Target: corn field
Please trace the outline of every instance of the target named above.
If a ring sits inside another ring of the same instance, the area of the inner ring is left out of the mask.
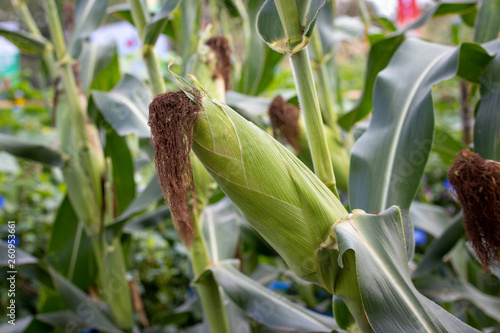
[[[28,228],[26,220],[9,221],[26,208],[7,195],[10,184],[0,170],[0,194],[7,199],[0,229],[1,332],[249,332],[500,332],[500,0],[435,0],[405,27],[377,15],[366,1],[356,1],[358,34],[352,37],[335,0],[162,0],[154,10],[141,0],[120,3],[109,0],[41,1],[44,27],[25,0],[10,1],[22,29],[16,31],[0,25],[0,34],[39,63],[36,69],[46,129],[52,136],[51,143],[28,139],[0,124],[0,151],[7,156],[39,173],[59,176],[58,198],[48,223],[35,218],[34,223],[46,225],[41,233]],[[107,22],[126,22],[135,28],[141,44],[137,46],[143,77],[125,69],[115,43],[98,44],[90,37]],[[341,44],[354,39],[366,46],[359,94],[352,99],[346,93]],[[159,54],[155,46],[162,37],[168,41],[169,55]],[[448,97],[454,106],[443,119],[440,104]],[[35,248],[25,245],[24,231],[43,244]],[[445,43],[428,40],[442,32],[449,36]],[[48,210],[43,200],[32,206]]]

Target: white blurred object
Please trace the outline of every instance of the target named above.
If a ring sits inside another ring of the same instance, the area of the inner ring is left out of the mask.
[[[2,82],[5,81],[15,82],[19,79],[21,71],[21,64],[20,51],[16,46],[6,39],[0,36],[0,87],[2,86]],[[19,22],[0,22],[0,26],[8,30],[15,31],[19,31]]]
[[[142,60],[142,56],[140,52],[141,48],[141,43],[138,32],[135,27],[128,22],[124,21],[103,26],[98,29],[90,35],[90,41],[100,45],[106,45],[113,41],[116,45],[120,61],[120,66],[123,72],[132,74],[143,78],[147,78],[147,70]],[[160,35],[155,46],[155,50],[160,58],[164,57],[168,52],[168,41],[166,35]]]

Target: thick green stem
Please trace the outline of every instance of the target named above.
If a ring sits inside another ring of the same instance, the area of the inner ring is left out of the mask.
[[[71,157],[75,169],[65,173],[65,178],[68,184],[72,184],[72,188],[68,188],[68,193],[74,207],[78,207],[77,211],[78,217],[85,223],[87,232],[92,236],[100,232],[98,228],[101,219],[102,191],[101,181],[104,170],[104,160],[97,133],[94,127],[88,123],[85,106],[85,101],[81,99],[74,75],[71,58],[67,53],[60,20],[55,0],[46,0],[46,7],[50,32],[62,75],[62,86],[64,90],[64,94],[67,99],[68,106],[61,118],[68,121],[59,121],[59,125],[70,137],[66,138],[61,147],[63,151]],[[78,192],[91,194],[91,197],[83,199]],[[78,209],[89,204],[90,211],[83,209]],[[67,131],[66,126],[71,126],[71,132]],[[83,200],[88,202],[81,202]]]
[[[160,62],[153,45],[143,45],[143,56],[146,66],[148,73],[151,88],[154,94],[155,95],[166,92],[166,87],[162,73]]]
[[[197,291],[200,298],[205,316],[210,326],[211,332],[229,333],[230,329],[228,317],[221,290],[212,274],[210,273],[205,276],[200,278],[196,284]],[[198,277],[211,263],[210,257],[208,251],[203,235],[201,225],[201,217],[195,213],[194,222],[195,234],[192,246],[190,248],[192,265],[195,277]]]
[[[147,13],[145,8],[141,0],[128,0],[133,21],[134,21],[134,25],[138,31],[139,35],[142,41],[143,35],[143,31],[145,26],[147,22]]]
[[[150,85],[154,95],[165,93],[166,87],[162,73],[160,62],[153,45],[144,44],[142,52],[143,58],[147,69]],[[147,16],[147,12],[140,0],[128,0],[131,10],[133,20],[135,26],[138,30],[141,40],[143,40],[143,32],[148,20]]]
[[[340,135],[337,123],[337,114],[334,107],[333,98],[330,97],[333,92],[333,88],[328,77],[328,75],[325,56],[323,56],[323,49],[318,29],[314,29],[311,41],[311,46],[314,53],[316,74],[320,84],[319,85],[320,95],[323,107],[323,114],[328,124],[334,133],[336,138],[340,140]]]
[[[313,162],[314,170],[316,174],[326,186],[330,188],[334,194],[338,197],[335,178],[322,120],[318,97],[316,90],[307,48],[303,48],[302,50],[290,56],[290,60],[295,82],[301,108],[303,112],[307,136]]]

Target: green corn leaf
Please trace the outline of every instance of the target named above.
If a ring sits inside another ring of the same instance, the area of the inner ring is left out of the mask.
[[[416,270],[412,273],[412,277],[416,278],[430,272],[439,266],[443,261],[443,257],[452,250],[459,240],[466,234],[463,225],[463,215],[459,214],[443,233],[440,237],[435,239],[428,248],[418,265]]]
[[[427,276],[415,281],[415,287],[425,295],[439,302],[454,302],[460,300],[465,300],[472,303],[486,314],[500,323],[500,298],[486,294],[475,287],[470,283],[466,281],[448,277],[445,279],[440,279],[435,276]]]
[[[138,231],[145,231],[149,229],[153,228],[160,224],[165,222],[167,219],[171,218],[171,213],[169,208],[167,205],[163,205],[150,213],[143,213],[138,216],[126,221],[126,223],[123,223],[123,232],[131,234]]]
[[[420,183],[433,141],[434,118],[431,91],[434,84],[459,74],[470,77],[474,76],[463,59],[468,59],[467,64],[475,62],[483,72],[491,56],[477,44],[466,43],[457,48],[427,43],[416,39],[408,39],[398,50],[385,70],[379,73],[374,89],[374,104],[373,117],[367,130],[358,140],[352,149],[349,185],[349,198],[351,207],[369,212],[380,212],[393,205],[398,205],[402,211],[408,256],[412,256],[414,246],[413,237],[413,227],[408,215],[408,211]],[[476,71],[475,75],[481,74]]]
[[[106,240],[106,236],[102,236],[100,246],[97,255],[102,255],[96,259],[98,270],[98,281],[99,293],[103,300],[109,305],[114,321],[120,328],[129,329],[133,326],[134,319],[133,318],[132,301],[128,282],[126,278],[126,269],[124,255],[120,237],[115,237],[109,244]]]
[[[42,145],[23,140],[4,134],[0,134],[0,149],[20,158],[24,158],[51,166],[63,166],[63,160],[60,154],[56,151]]]
[[[135,196],[135,190],[134,169],[132,156],[128,146],[126,138],[117,134],[112,128],[108,128],[106,132],[106,138],[105,155],[110,157],[112,162],[116,167],[113,168],[113,191],[115,196],[116,202],[117,215],[122,213],[130,204],[133,200]]]
[[[366,77],[363,89],[363,94],[353,109],[339,119],[339,123],[344,129],[349,130],[355,123],[368,115],[372,109],[373,99],[373,88],[377,74],[387,66],[394,53],[404,40],[404,35],[396,35],[382,40],[375,43],[371,46],[368,58]]]
[[[159,201],[163,196],[158,180],[156,172],[151,178],[145,189],[139,194],[135,198],[125,210],[125,211],[118,216],[116,220],[121,221],[125,220],[135,214],[145,209],[151,205]]]
[[[34,264],[38,263],[38,259],[20,249],[21,248],[16,248],[16,256],[15,260],[16,266]],[[0,240],[0,250],[2,251],[0,255],[0,267],[9,267],[9,261],[8,252],[9,248],[6,240]]]
[[[61,296],[64,302],[69,309],[76,314],[88,324],[94,328],[111,333],[118,333],[122,331],[116,327],[106,313],[101,309],[99,305],[82,291],[54,270],[49,267],[49,271],[57,290]]]
[[[80,75],[83,91],[88,93],[91,87],[94,89],[107,91],[117,84],[120,76],[119,69],[118,56],[116,50],[116,45],[112,43],[105,45],[101,45],[94,43],[84,43],[82,52],[80,58]]]
[[[500,30],[500,20],[497,18],[500,17],[500,0],[482,0],[475,22],[474,41],[479,43],[483,43],[497,38]]]
[[[120,19],[127,21],[133,25],[134,24],[130,9],[130,5],[127,3],[122,3],[124,4],[119,4],[111,6],[107,8],[106,12],[108,15],[112,15]]]
[[[236,211],[232,203],[227,197],[217,203],[205,207],[202,214],[203,224],[203,233],[206,240],[208,250],[212,261],[216,263],[224,260],[233,258],[237,250],[239,239],[240,220],[242,219]]]
[[[397,49],[405,39],[406,32],[420,27],[433,17],[457,13],[467,13],[474,10],[476,5],[477,0],[444,0],[436,3],[417,20],[405,28],[373,44],[370,50],[364,87],[362,96],[358,101],[352,110],[339,119],[339,123],[344,129],[349,130],[354,124],[368,115],[372,109],[373,103],[373,91],[376,78],[379,72],[386,67]]]
[[[37,36],[26,32],[21,32],[13,31],[0,27],[0,35],[8,40],[21,50],[22,52],[34,54],[42,54],[46,49],[48,41],[41,36]]]
[[[500,40],[495,40],[484,45],[487,50],[496,50],[497,53],[495,57],[487,67],[479,80],[481,88],[481,98],[475,121],[474,130],[474,143],[475,151],[480,154],[483,158],[500,161],[500,112],[497,111],[500,104],[500,51]]]
[[[117,133],[121,136],[134,133],[141,138],[150,138],[150,130],[148,126],[148,116],[147,112],[150,99],[150,92],[143,83],[131,75],[125,74],[117,85],[110,92],[93,91],[92,95],[95,103],[104,117],[111,125]]]
[[[247,313],[248,316],[268,327],[287,331],[291,330],[295,331],[316,332],[330,332],[335,329],[339,329],[336,325],[332,317],[324,316],[309,310],[271,291],[242,273],[231,264],[232,263],[227,261],[208,268],[214,275],[218,283],[223,289],[228,297]]]
[[[403,227],[400,211],[397,207],[393,207],[377,215],[373,215],[360,212],[356,212],[335,226],[339,251],[339,264],[343,270],[348,269],[351,264],[355,265],[359,288],[364,310],[375,332],[478,332],[455,317],[418,292],[411,281],[408,268]],[[355,262],[346,259],[353,254],[355,258]]]
[[[435,132],[433,145],[432,150],[440,155],[442,161],[451,167],[457,153],[464,148],[466,148],[462,142],[455,139],[448,133],[443,129],[436,127]]]
[[[68,51],[73,58],[78,58],[82,49],[82,40],[99,27],[105,15],[108,0],[77,0],[75,8],[75,26],[68,42]]]
[[[327,0],[266,0],[259,12],[257,20],[257,30],[261,37],[273,50],[283,53],[294,53],[308,45],[319,11],[325,4]]]
[[[47,252],[47,258],[48,262],[51,266],[75,285],[81,289],[86,290],[94,283],[96,275],[96,270],[93,251],[90,239],[86,235],[82,223],[80,223],[72,207],[68,197],[66,195],[59,208],[53,226]]]
[[[247,36],[246,47],[247,54],[242,68],[240,81],[236,85],[235,90],[250,95],[258,95],[265,90],[272,80],[274,76],[274,69],[281,59],[283,55],[270,49],[266,45],[261,39],[256,29],[256,24],[258,12],[264,2],[263,0],[249,0],[247,7],[250,30],[249,36]]]
[[[420,202],[414,201],[410,208],[410,217],[414,224],[415,228],[422,230],[436,238],[441,236],[449,226],[452,222],[452,220],[448,215],[446,209],[440,206],[422,203]]]
[[[178,6],[181,0],[168,0],[163,3],[161,10],[152,17],[149,21],[144,28],[144,32],[143,45],[155,45],[158,38],[165,28],[167,23],[168,17]]]

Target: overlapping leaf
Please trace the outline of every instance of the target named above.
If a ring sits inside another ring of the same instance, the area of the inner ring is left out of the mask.
[[[242,273],[229,262],[223,262],[209,268],[214,275],[218,283],[223,289],[228,297],[247,313],[248,316],[270,328],[280,329],[282,331],[330,332],[335,329],[339,329],[332,318],[311,311],[271,291]]]
[[[148,116],[147,112],[151,94],[141,81],[131,75],[125,74],[120,82],[110,92],[93,91],[92,95],[97,106],[104,117],[111,125],[119,135],[125,135],[134,133],[141,138],[150,138],[150,131],[148,125]]]
[[[367,131],[358,139],[352,151],[349,184],[349,196],[351,208],[364,210],[368,212],[380,212],[393,205],[399,206],[402,211],[408,256],[411,257],[413,250],[413,228],[408,215],[408,210],[418,188],[433,141],[434,118],[431,91],[434,84],[458,74],[470,78],[478,77],[492,57],[477,44],[464,44],[457,48],[428,43],[415,39],[409,39],[399,48],[387,68],[379,74],[375,84],[373,117]],[[475,66],[458,66],[475,62]]]
[[[340,223],[335,228],[340,253],[339,258],[339,264],[343,266],[343,258],[348,251],[354,251],[356,270],[361,298],[365,312],[374,332],[478,332],[455,317],[418,292],[411,281],[408,268],[403,227],[400,211],[397,207],[393,207],[377,215],[366,214],[359,212]]]

